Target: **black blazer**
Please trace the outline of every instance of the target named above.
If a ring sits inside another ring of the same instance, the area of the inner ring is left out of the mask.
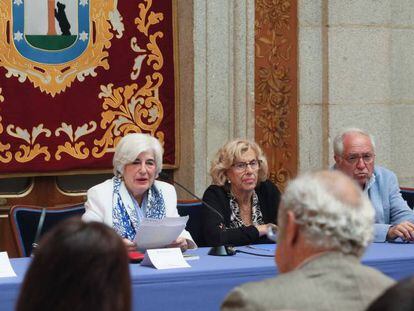
[[[205,240],[209,246],[230,245],[236,246],[241,245],[245,245],[270,242],[266,237],[259,238],[259,233],[255,226],[253,225],[232,229],[227,229],[223,227],[223,219],[218,215],[203,204],[202,211],[202,228]],[[257,194],[264,223],[276,223],[277,212],[280,199],[280,193],[278,189],[269,179],[258,184],[255,190]],[[214,185],[210,185],[203,194],[203,201],[207,203],[223,216],[225,227],[229,227],[231,211],[230,206],[230,201],[226,187]]]

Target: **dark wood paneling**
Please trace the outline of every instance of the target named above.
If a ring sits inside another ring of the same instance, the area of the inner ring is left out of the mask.
[[[0,251],[7,251],[10,258],[18,257],[17,247],[16,246],[11,229],[9,220],[8,215],[8,208],[0,208]]]
[[[58,190],[55,183],[55,177],[51,176],[40,176],[34,178],[34,183],[30,192],[21,197],[12,197],[1,199],[0,215],[0,251],[7,251],[10,257],[17,257],[17,250],[12,231],[11,232],[10,222],[8,216],[10,207],[14,205],[23,205],[21,204],[46,206],[44,207],[84,202],[84,195],[74,196],[68,196]]]

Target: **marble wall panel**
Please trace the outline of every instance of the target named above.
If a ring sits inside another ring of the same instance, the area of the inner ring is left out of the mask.
[[[337,25],[341,26],[346,25],[367,25],[371,26],[389,24],[391,13],[390,6],[390,2],[397,2],[399,1],[381,0],[329,0],[329,24],[333,26]]]
[[[299,32],[299,77],[300,75],[299,84],[299,105],[308,104],[322,103],[322,52],[321,31],[320,27],[300,27]]]
[[[402,186],[410,187],[414,187],[414,128],[413,124],[414,112],[414,104],[397,104],[390,107],[390,112],[392,128],[391,135],[392,137],[390,147],[390,167],[397,175]]]
[[[367,103],[383,103],[390,101],[390,88],[389,84],[390,74],[390,31],[385,29],[365,28],[341,28],[334,28],[329,30],[329,99],[331,104],[341,104],[350,103],[363,105]]]
[[[413,85],[414,69],[414,28],[412,29],[392,29],[391,36],[391,65],[390,69],[391,73],[390,82],[392,101],[398,103],[409,103],[414,104],[414,89]]]
[[[330,165],[334,164],[333,157],[333,148],[332,141],[339,131],[343,128],[355,127],[364,129],[373,135],[376,143],[376,163],[390,168],[392,157],[392,125],[390,105],[386,104],[344,104],[340,105],[330,105],[330,126],[329,130],[330,134],[329,141],[329,153]]]
[[[322,169],[323,166],[321,154],[322,144],[322,123],[321,119],[322,113],[322,108],[321,104],[308,104],[299,106],[299,174],[311,170]]]

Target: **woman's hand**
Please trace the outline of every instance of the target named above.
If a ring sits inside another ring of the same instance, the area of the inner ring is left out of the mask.
[[[259,235],[260,237],[266,235],[268,233],[269,227],[272,228],[278,229],[276,225],[272,223],[268,223],[268,224],[261,225],[257,225],[256,227],[259,232]]]
[[[179,247],[183,253],[184,252],[188,249],[188,244],[186,239],[182,237],[179,237],[169,245],[167,246],[172,248]]]
[[[259,235],[260,237],[266,235],[267,233],[268,224],[264,224],[262,225],[256,225],[256,229],[259,231]]]
[[[128,252],[131,251],[136,251],[137,249],[137,245],[133,242],[128,239],[124,238],[123,237],[123,241],[126,248]]]

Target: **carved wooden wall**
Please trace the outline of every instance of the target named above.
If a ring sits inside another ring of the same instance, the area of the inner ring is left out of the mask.
[[[255,0],[255,116],[256,120],[255,127],[255,139],[264,148],[269,164],[270,178],[283,190],[286,182],[297,174],[298,164],[298,112],[297,51],[297,0]]]

